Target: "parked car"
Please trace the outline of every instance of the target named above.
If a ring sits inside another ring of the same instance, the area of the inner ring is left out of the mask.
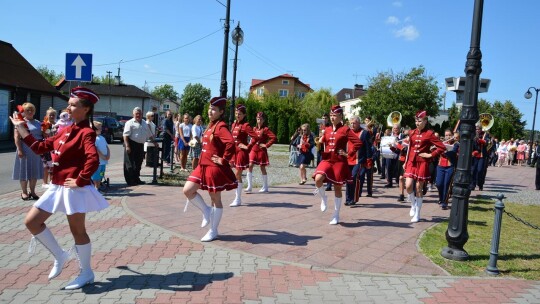
[[[93,119],[99,121],[103,124],[102,127],[102,136],[106,139],[107,143],[111,143],[115,140],[122,140],[123,136],[123,127],[115,118],[106,116],[97,116]]]

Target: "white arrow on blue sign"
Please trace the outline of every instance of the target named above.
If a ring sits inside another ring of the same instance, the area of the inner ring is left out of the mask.
[[[65,73],[67,81],[86,81],[90,82],[92,79],[92,54],[68,53],[66,53],[66,71]]]

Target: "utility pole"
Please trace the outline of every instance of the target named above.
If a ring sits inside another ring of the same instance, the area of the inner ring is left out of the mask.
[[[227,0],[226,13],[224,28],[224,41],[223,48],[222,69],[221,78],[220,93],[220,97],[224,97],[227,98],[227,70],[228,50],[229,32],[230,24],[229,26],[230,18],[230,0]]]
[[[112,104],[111,97],[112,99],[111,92],[111,75],[112,71],[107,71],[108,77],[109,93],[109,116],[112,116]]]

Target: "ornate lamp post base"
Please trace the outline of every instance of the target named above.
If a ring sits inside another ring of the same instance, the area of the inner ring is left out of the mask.
[[[447,247],[443,247],[441,254],[444,258],[451,260],[461,261],[465,261],[469,259],[469,256],[467,252],[463,249],[459,249]]]

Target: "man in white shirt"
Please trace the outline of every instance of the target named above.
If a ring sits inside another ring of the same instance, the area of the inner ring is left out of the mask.
[[[153,140],[153,136],[149,126],[142,118],[142,109],[136,106],[133,111],[133,118],[126,122],[123,133],[124,144],[125,148],[124,161],[124,176],[126,181],[129,186],[132,186],[145,183],[140,178],[140,173],[144,155],[144,143],[149,139]]]

